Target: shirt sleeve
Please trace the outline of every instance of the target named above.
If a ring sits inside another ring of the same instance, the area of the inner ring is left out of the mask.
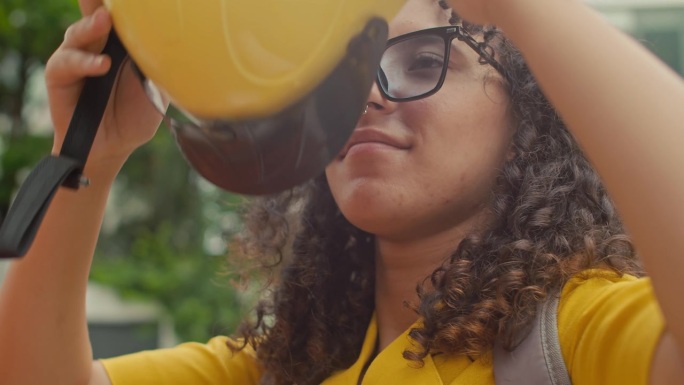
[[[576,277],[567,283],[562,292],[558,315],[559,335],[563,355],[574,385],[592,385],[621,384],[648,385],[652,359],[665,326],[663,317],[652,289],[650,279],[644,278],[640,279],[630,276],[619,277],[615,274],[607,272],[595,272]]]
[[[141,385],[154,384],[177,385],[230,385],[234,384],[245,385],[257,385],[261,376],[261,369],[257,362],[254,351],[248,347],[238,352],[233,353],[226,345],[227,337],[215,337],[205,344],[197,343],[185,343],[173,348],[147,351],[101,360],[108,375],[113,385]]]

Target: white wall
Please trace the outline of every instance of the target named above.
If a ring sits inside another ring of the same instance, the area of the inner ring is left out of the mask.
[[[160,347],[169,347],[175,345],[178,341],[173,329],[173,323],[164,313],[160,306],[151,302],[145,302],[125,301],[120,298],[113,289],[94,283],[89,283],[88,286],[86,300],[86,314],[88,323],[114,323],[149,322],[159,324],[159,333],[158,338]]]

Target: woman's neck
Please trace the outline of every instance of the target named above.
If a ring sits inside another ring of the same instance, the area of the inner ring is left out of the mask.
[[[418,304],[418,297],[416,291],[416,286],[421,283],[450,256],[464,237],[463,231],[459,228],[453,228],[431,236],[405,242],[385,239],[378,237],[376,241],[376,269],[375,302],[378,327],[379,351],[383,349],[404,332],[417,320],[417,314],[404,303]]]

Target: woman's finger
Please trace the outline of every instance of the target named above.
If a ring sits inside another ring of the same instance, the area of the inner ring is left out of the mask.
[[[101,0],[80,0],[78,1],[82,16],[87,16],[92,14],[99,8],[103,6],[103,1]]]
[[[84,17],[67,28],[62,48],[75,48],[84,49],[92,52],[96,52],[103,48],[107,36],[112,26],[111,18],[108,12],[103,7],[91,15]]]
[[[49,59],[46,68],[46,81],[48,87],[61,87],[70,85],[82,81],[85,77],[92,76],[99,76],[105,74],[109,69],[111,64],[111,60],[107,55],[95,54],[76,49],[66,48],[61,48]]]

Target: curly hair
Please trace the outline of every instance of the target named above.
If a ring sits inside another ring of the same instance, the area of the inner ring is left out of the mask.
[[[497,339],[509,350],[514,348],[536,314],[537,306],[550,292],[559,290],[570,277],[590,268],[603,268],[640,276],[643,272],[614,206],[599,177],[539,87],[518,50],[494,26],[479,26],[462,23],[443,0],[436,0],[441,7],[451,13],[450,23],[459,24],[490,47],[507,72],[503,84],[510,98],[510,114],[517,129],[513,138],[514,157],[504,164],[498,177],[491,208],[496,218],[486,231],[466,236],[446,261],[422,282],[417,283],[418,303],[411,306],[424,323],[410,331],[410,335],[421,349],[404,351],[404,358],[421,365],[427,355],[439,353],[467,355],[474,358],[489,351]],[[244,323],[239,330],[246,344],[254,346],[265,374],[261,384],[319,384],[334,372],[351,366],[357,360],[374,308],[374,237],[349,223],[336,205],[325,177],[321,175],[313,181],[280,195],[254,199],[245,210],[245,228],[238,238],[245,255],[262,259],[266,265],[278,265],[272,296],[256,305],[256,321]]]

